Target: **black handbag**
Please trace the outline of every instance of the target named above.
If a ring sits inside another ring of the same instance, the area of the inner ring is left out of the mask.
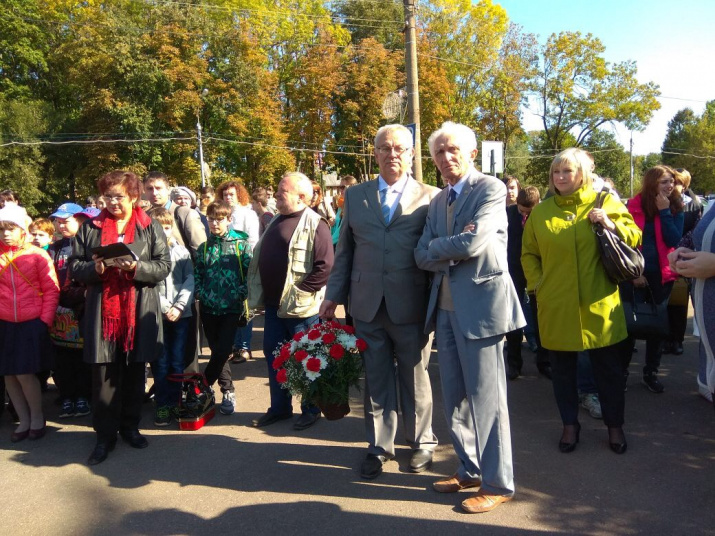
[[[613,282],[618,283],[635,279],[643,275],[645,265],[643,256],[640,250],[629,246],[615,233],[603,227],[599,222],[591,226],[596,236],[601,260],[607,274]],[[609,193],[606,189],[597,194],[595,208],[601,208],[604,198]]]
[[[667,308],[667,300],[659,304],[655,303],[652,292],[649,286],[644,287],[644,292],[637,292],[632,284],[622,285],[621,292],[621,299],[626,321],[628,334],[635,339],[643,340],[651,338],[666,338],[669,334],[669,322]]]

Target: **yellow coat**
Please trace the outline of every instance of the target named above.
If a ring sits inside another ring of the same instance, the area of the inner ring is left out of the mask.
[[[601,263],[597,242],[588,215],[595,205],[596,192],[588,185],[567,196],[555,195],[534,208],[524,227],[521,261],[527,281],[527,290],[537,295],[539,330],[543,348],[559,351],[580,351],[609,346],[625,339],[627,335],[625,320],[617,285],[609,279]],[[608,195],[603,204],[604,210],[616,226],[618,235],[632,248],[641,244],[641,232],[624,204]]]

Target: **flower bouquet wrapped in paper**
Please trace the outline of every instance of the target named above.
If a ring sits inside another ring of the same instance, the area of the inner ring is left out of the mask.
[[[294,396],[299,397],[303,403],[311,403],[317,405],[329,420],[340,419],[350,411],[348,402],[349,388],[353,386],[357,387],[362,370],[362,359],[360,354],[367,346],[364,340],[355,337],[353,328],[333,321],[318,324],[308,330],[299,332],[290,340],[281,345],[275,353],[273,367],[277,372],[277,381]]]

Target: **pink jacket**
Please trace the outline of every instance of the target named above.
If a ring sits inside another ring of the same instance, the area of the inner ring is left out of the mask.
[[[52,325],[59,300],[59,286],[52,260],[44,250],[30,244],[26,244],[19,248],[11,248],[0,243],[0,320],[11,322],[23,322],[40,318],[48,327]]]
[[[656,214],[654,220],[654,224],[656,239],[656,243],[661,273],[661,279],[663,284],[673,281],[679,278],[678,274],[670,269],[667,255],[675,249],[667,246],[663,238],[660,216]],[[642,231],[645,227],[646,218],[642,208],[640,193],[628,201],[627,207],[635,222]]]

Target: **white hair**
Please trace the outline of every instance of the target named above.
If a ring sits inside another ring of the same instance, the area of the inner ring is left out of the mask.
[[[406,127],[400,124],[389,124],[379,128],[375,136],[374,143],[375,147],[377,147],[380,137],[388,133],[393,132],[399,133],[403,138],[409,142],[409,147],[413,147],[413,139],[412,132]]]
[[[313,187],[309,178],[304,174],[300,172],[288,172],[283,175],[282,179],[289,179],[294,183],[296,192],[300,195],[304,195],[304,202],[309,205],[313,195]]]
[[[435,153],[434,146],[438,138],[445,135],[451,137],[455,144],[459,147],[463,155],[470,155],[477,147],[477,143],[476,136],[473,130],[465,125],[458,123],[447,121],[442,124],[440,128],[429,136],[428,143],[430,154],[434,159]]]

